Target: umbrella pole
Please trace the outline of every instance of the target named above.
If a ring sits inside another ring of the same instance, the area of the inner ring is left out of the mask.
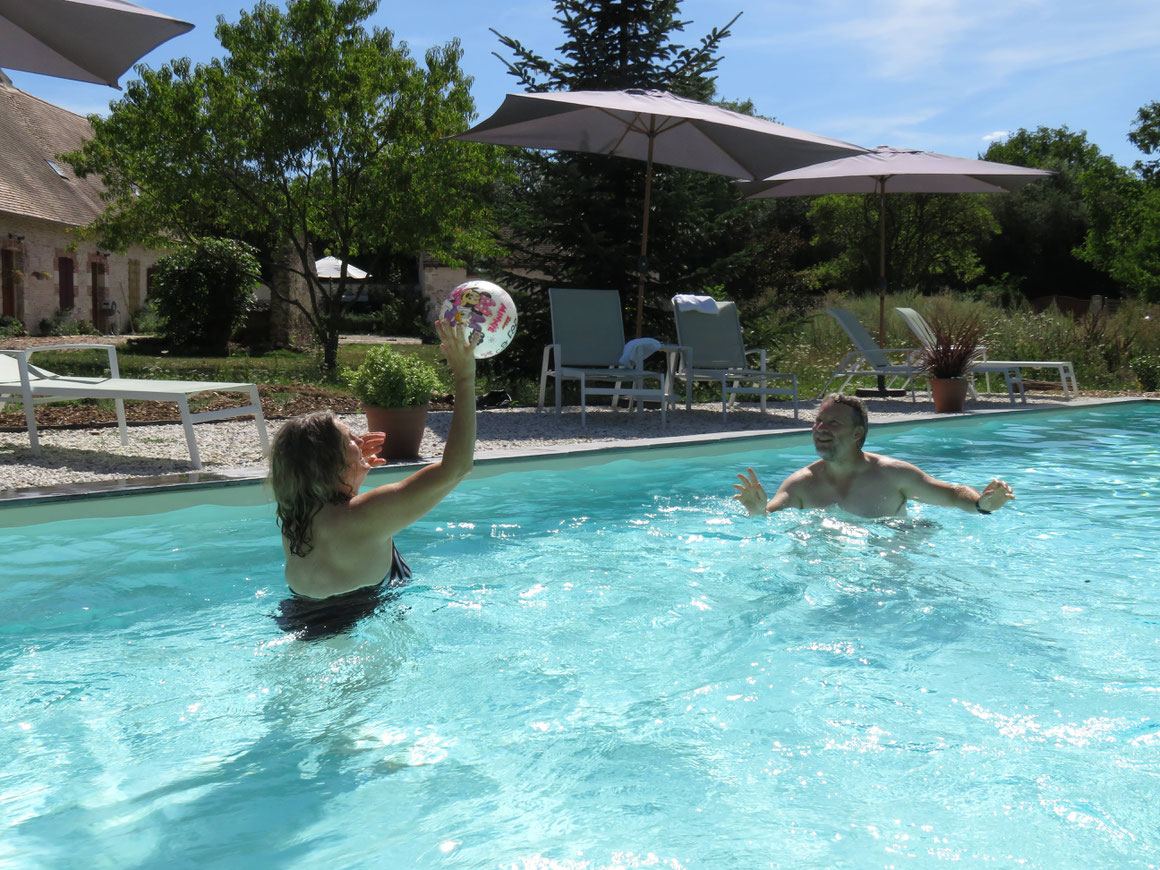
[[[652,179],[654,137],[650,135],[648,142],[648,154],[646,172],[640,253],[638,264],[637,310],[636,315],[635,338],[642,338],[645,276],[648,268],[648,245],[650,206]]]
[[[886,226],[885,191],[886,177],[879,177],[876,181],[879,197],[880,270],[878,286],[879,294],[879,343],[883,348],[887,347],[885,320],[885,301],[887,286],[886,259]],[[857,395],[865,396],[886,397],[900,395],[905,395],[905,390],[891,390],[887,388],[885,375],[878,375],[876,389],[869,388],[856,390]]]
[[[884,348],[887,344],[886,339],[885,316],[885,300],[887,285],[886,262],[886,220],[885,197],[885,179],[879,179],[879,220],[880,242],[879,311],[879,342]]]

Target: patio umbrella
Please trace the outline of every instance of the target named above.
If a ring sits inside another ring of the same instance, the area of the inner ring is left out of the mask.
[[[321,279],[339,279],[341,275],[342,260],[332,256],[328,256],[315,261],[316,276]],[[348,263],[347,268],[347,277],[351,279],[362,280],[368,277],[368,273]]]
[[[636,336],[641,336],[653,163],[658,163],[746,179],[762,178],[773,173],[864,151],[856,146],[661,91],[634,89],[619,91],[587,91],[509,94],[495,114],[454,139],[541,149],[567,150],[627,157],[647,162],[638,274]]]
[[[885,347],[886,244],[885,239],[885,194],[890,193],[1003,193],[1012,191],[1040,178],[1051,176],[1052,172],[1012,165],[944,155],[925,151],[880,146],[867,152],[781,173],[742,186],[750,198],[859,193],[879,194],[880,269],[879,286],[880,303],[879,320],[879,340]]]
[[[0,67],[118,87],[117,79],[144,55],[166,41],[191,29],[194,25],[121,0],[0,0]]]

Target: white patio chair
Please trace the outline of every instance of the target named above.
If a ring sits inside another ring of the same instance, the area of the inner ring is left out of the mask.
[[[982,348],[980,361],[972,366],[972,371],[983,374],[987,377],[986,388],[989,393],[989,373],[1003,373],[1007,382],[1010,400],[1014,403],[1013,385],[1017,384],[1024,403],[1026,402],[1022,373],[1023,368],[1043,368],[1054,369],[1058,372],[1064,397],[1071,398],[1078,396],[1078,387],[1072,363],[1067,361],[994,360],[986,358],[986,349]],[[933,344],[935,340],[933,331],[923,316],[914,309],[906,307],[896,307],[895,309],[907,324],[911,331],[924,347]],[[972,383],[971,390],[977,397]]]
[[[767,412],[767,397],[792,397],[795,421],[799,419],[797,379],[795,374],[768,371],[766,349],[745,349],[737,308],[733,302],[720,302],[704,297],[717,308],[713,314],[685,307],[674,297],[674,314],[678,344],[690,349],[683,363],[675,368],[674,379],[690,381],[711,381],[719,384],[721,389],[723,418],[727,418],[728,407],[735,404],[737,395],[755,395],[759,397],[761,413]],[[758,368],[750,367],[749,356],[758,354]],[[771,382],[787,380],[789,386],[770,386]]]
[[[902,389],[909,388],[912,400],[916,402],[914,380],[924,375],[918,360],[919,351],[915,348],[881,348],[852,313],[845,309],[827,308],[827,312],[834,318],[846,333],[856,348],[841,360],[817,397],[819,400],[827,394],[830,383],[840,377],[846,377],[836,392],[842,392],[853,378],[870,376],[886,379],[887,387],[902,381]],[[893,362],[887,354],[904,354],[904,362]]]
[[[125,400],[146,400],[175,402],[178,406],[193,469],[201,469],[201,461],[192,423],[253,415],[263,454],[269,452],[269,441],[256,384],[120,378],[115,346],[99,344],[66,344],[18,350],[0,348],[0,409],[7,403],[19,403],[23,405],[33,455],[39,455],[40,449],[34,405],[78,398],[114,399],[122,445],[129,444],[124,405]],[[76,377],[57,374],[30,364],[29,359],[36,352],[75,349],[98,349],[108,352],[109,377]],[[244,392],[249,398],[249,404],[239,407],[198,412],[190,412],[188,398],[206,392]]]
[[[581,424],[586,427],[586,407],[590,396],[611,396],[614,410],[621,395],[635,400],[638,413],[646,400],[660,403],[662,426],[666,421],[667,405],[677,398],[670,394],[667,375],[643,368],[646,351],[644,345],[637,345],[630,365],[624,366],[619,363],[625,349],[622,307],[618,291],[563,288],[549,288],[552,328],[552,343],[544,347],[537,412],[543,411],[547,380],[553,377],[555,384],[555,409],[557,414],[562,413],[562,381],[577,380],[580,386]],[[679,351],[674,345],[661,345],[662,350]]]

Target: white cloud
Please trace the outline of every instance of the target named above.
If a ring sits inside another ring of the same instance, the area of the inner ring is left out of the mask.
[[[978,17],[973,7],[968,13],[961,10],[959,0],[881,0],[871,5],[867,15],[842,20],[829,28],[831,35],[841,41],[857,44],[873,58],[871,74],[875,77],[891,79],[912,79],[929,73],[931,69],[938,66],[948,51],[972,26]]]
[[[1121,58],[1135,52],[1152,52],[1160,41],[1160,20],[1149,22],[1141,22],[1135,27],[1114,27],[1106,32],[1100,32],[1109,23],[1092,21],[1084,31],[1058,32],[1034,42],[1018,42],[996,46],[977,55],[980,71],[997,80],[1006,80],[1031,70],[1039,70],[1065,65],[1070,66],[1108,58]]]
[[[893,114],[869,114],[861,115],[849,114],[838,116],[820,117],[811,121],[812,128],[826,130],[827,135],[832,135],[870,147],[881,145],[891,145],[897,147],[923,147],[920,131],[941,113],[940,109],[926,107]]]
[[[1000,131],[995,131],[982,136],[982,141],[986,142],[990,142],[1004,139],[1009,136],[1009,131],[1002,130]]]
[[[867,79],[979,89],[1004,85],[1025,72],[1154,49],[1160,41],[1160,5],[1151,0],[1109,0],[1098,6],[1067,0],[872,0],[856,6],[845,0],[815,0],[810,6],[767,16],[758,14],[749,26],[740,26],[726,47],[805,53],[821,67],[842,70],[855,65]]]

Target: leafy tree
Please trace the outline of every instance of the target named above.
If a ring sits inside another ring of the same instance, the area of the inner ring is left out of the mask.
[[[1065,126],[1058,128],[1019,129],[1001,142],[992,142],[982,158],[991,161],[1054,171],[1054,177],[1033,182],[1015,192],[987,197],[1001,229],[982,250],[983,261],[989,276],[1007,275],[1029,297],[1059,294],[1078,296],[1116,292],[1115,283],[1107,272],[1077,254],[1093,224],[1088,198],[1088,187],[1099,187],[1122,172],[1112,159],[1087,140],[1085,131],[1073,132]]]
[[[517,181],[507,190],[504,218],[520,268],[545,276],[539,282],[523,281],[509,268],[500,278],[524,291],[548,284],[616,288],[624,291],[637,285],[645,170],[644,162],[564,151],[550,153],[520,152]],[[688,23],[679,17],[679,0],[557,0],[554,10],[565,37],[551,58],[541,55],[511,37],[496,33],[513,60],[502,59],[521,86],[532,93],[560,90],[660,89],[703,101],[713,99],[720,47],[736,18],[688,46],[677,41]],[[777,204],[742,203],[729,178],[656,165],[653,178],[646,299],[649,303],[676,293],[720,285],[732,296],[763,294],[765,280],[785,273],[800,247],[784,235],[767,246],[760,229],[772,226],[787,209]],[[536,293],[519,295],[522,334],[500,360],[514,367],[537,369],[544,335],[548,334],[545,298]],[[645,313],[645,334],[669,335],[672,317],[650,304]],[[752,111],[751,104],[727,105],[736,111]]]
[[[1139,109],[1132,129],[1128,135],[1128,140],[1147,155],[1160,154],[1160,102],[1154,101]],[[1147,161],[1138,161],[1135,167],[1144,179],[1160,184],[1160,157]]]
[[[109,208],[90,230],[113,248],[137,241],[160,245],[204,232],[206,228],[261,242],[262,251],[292,250],[292,263],[267,255],[266,269],[289,268],[305,277],[309,298],[293,300],[323,347],[326,369],[334,371],[346,283],[323,284],[313,276],[314,243],[343,260],[383,246],[417,255],[425,249],[453,263],[469,252],[494,252],[486,192],[503,170],[498,150],[445,141],[443,136],[464,130],[474,110],[457,40],[428,50],[421,63],[385,29],[366,30],[362,23],[377,8],[377,0],[289,0],[285,12],[264,0],[232,24],[219,17],[216,33],[227,56],[193,68],[187,60],[175,60],[155,71],[143,66],[107,118],[91,117],[95,137],[69,159],[80,174],[100,174],[108,192]]]
[[[235,240],[206,238],[182,244],[176,251],[159,259],[156,264],[150,291],[150,300],[160,320],[162,336],[173,345],[210,349],[224,353],[231,336],[244,322],[247,309],[252,301],[259,271],[259,264],[251,247]]]
[[[963,289],[982,275],[983,270],[976,251],[998,227],[981,195],[945,194],[888,194],[885,199],[887,280],[893,289],[916,289],[925,292],[946,288]],[[831,254],[814,270],[823,285],[835,289],[868,291],[879,287],[881,241],[878,195],[829,195],[816,198],[808,214],[815,231],[814,245]]]
[[[1099,154],[1098,159],[1087,162],[1077,176],[1087,220],[1083,239],[1076,244],[1075,256],[1103,273],[1120,287],[1150,301],[1160,300],[1160,160],[1138,161],[1132,171],[1118,165],[1109,158]],[[1160,103],[1154,102],[1140,108],[1128,138],[1147,155],[1160,152]]]
[[[1078,256],[1107,272],[1110,277],[1147,301],[1160,302],[1160,185],[1142,179],[1123,169],[1119,174],[1097,186],[1091,186],[1086,192],[1086,199],[1092,218],[1084,243],[1077,251]]]

